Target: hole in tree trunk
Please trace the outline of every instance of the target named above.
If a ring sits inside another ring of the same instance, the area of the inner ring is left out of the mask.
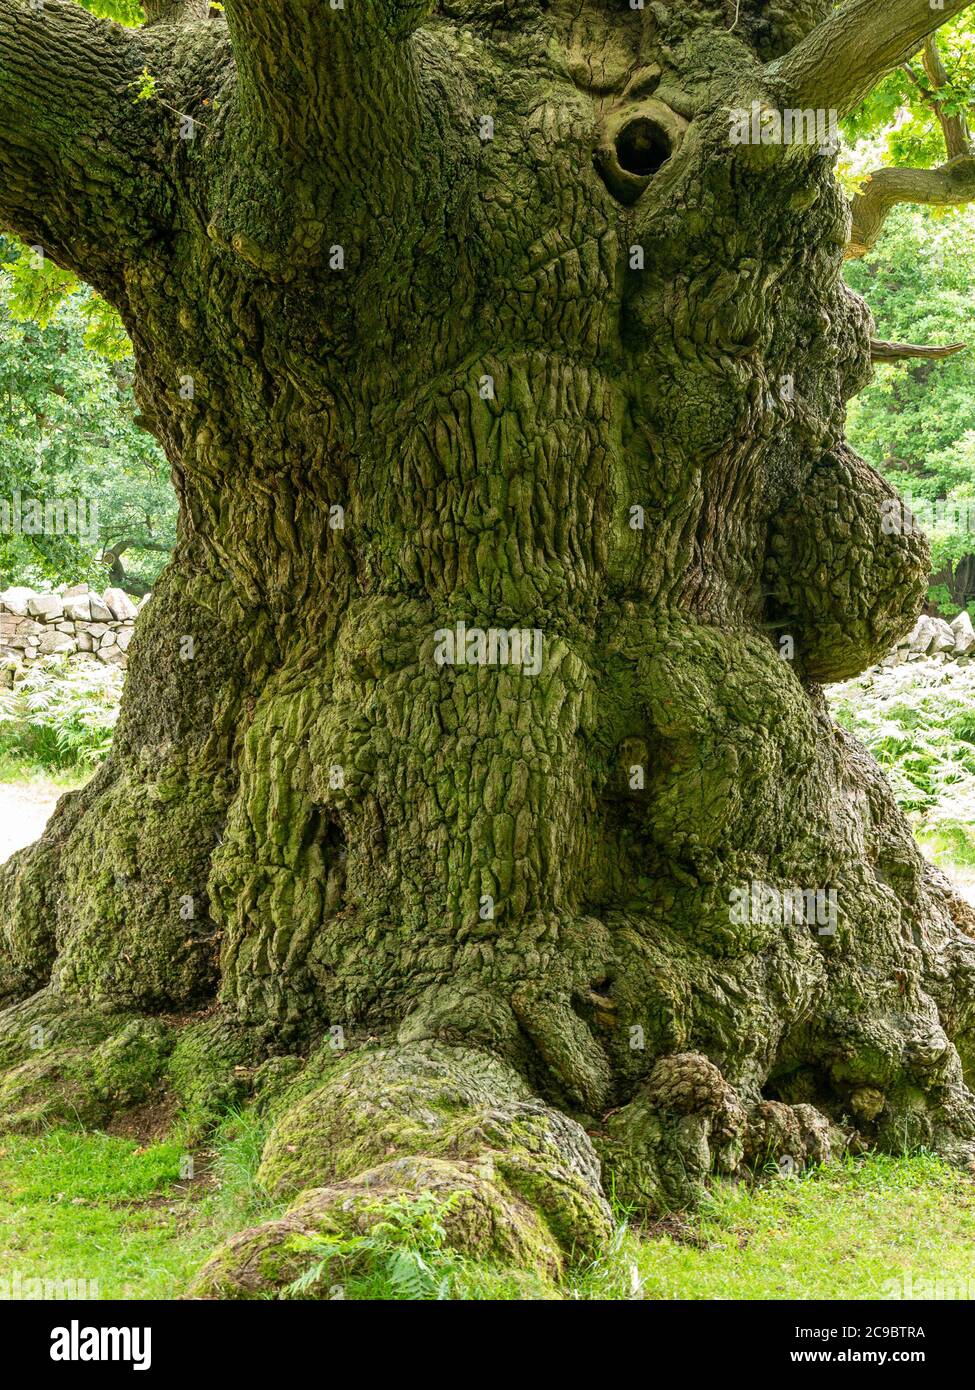
[[[620,132],[616,140],[616,153],[621,168],[630,173],[644,177],[655,174],[672,153],[671,141],[666,131],[655,121],[646,117],[640,117],[627,124]]]

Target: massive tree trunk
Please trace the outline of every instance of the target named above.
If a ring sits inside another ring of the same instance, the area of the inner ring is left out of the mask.
[[[247,1064],[344,1035],[364,1086],[461,1085],[468,1108],[542,1095],[553,1148],[605,1217],[588,1137],[556,1112],[580,1116],[626,1192],[677,1200],[694,1174],[772,1152],[823,1156],[830,1137],[971,1152],[975,1104],[964,1077],[975,1039],[974,918],[921,856],[877,766],[828,716],[820,685],[859,673],[913,622],[926,586],[927,550],[917,533],[885,524],[892,491],[842,440],[844,403],[869,377],[871,319],[839,277],[851,218],[821,145],[734,143],[734,108],[851,107],[876,76],[961,5],[858,0],[830,20],[814,6],[776,22],[755,5],[618,8],[605,3],[423,4],[346,0],[345,7],[227,0],[227,24],[193,5],[157,6],[146,29],[122,34],[55,0],[38,15],[2,0],[0,30],[5,223],[90,279],[120,308],[136,349],[140,407],[169,455],[181,504],[178,549],[137,626],[119,731],[108,764],[1,873],[2,971],[8,1057],[23,1068],[26,1024],[54,1018],[164,1016],[211,1006]],[[354,1168],[328,1168],[334,1112],[297,1107],[321,1145],[292,1186],[355,1178]],[[477,631],[533,634],[518,648],[477,650]],[[294,1153],[285,1110],[268,1164]],[[130,100],[143,67],[155,78],[156,100]],[[820,909],[783,922],[799,891]],[[78,85],[52,103],[59,65]],[[385,1080],[368,1073],[378,1039]]]

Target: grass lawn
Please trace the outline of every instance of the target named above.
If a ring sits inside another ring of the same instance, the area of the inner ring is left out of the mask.
[[[708,1205],[676,1238],[666,1235],[640,1242],[637,1261],[645,1298],[718,1299],[808,1299],[849,1300],[910,1296],[912,1280],[916,1295],[927,1297],[922,1281],[942,1282],[944,1293],[956,1289],[975,1293],[975,1178],[927,1155],[898,1159],[875,1155],[790,1178],[773,1177],[753,1188],[725,1183],[714,1188]],[[896,1291],[888,1281],[902,1281]]]
[[[178,1139],[141,1147],[137,1142],[100,1133],[59,1129],[35,1136],[7,1135],[0,1139],[0,1282],[31,1278],[96,1282],[100,1299],[162,1299],[178,1297],[210,1250],[225,1236],[272,1210],[253,1184],[262,1136],[248,1121],[229,1118],[221,1128],[215,1151],[193,1155],[199,1174],[190,1180],[181,1176],[187,1153]]]
[[[101,1298],[167,1298],[177,1291],[197,1255],[192,1226],[192,1209],[179,1182],[179,1145],[161,1144],[142,1152],[132,1143],[104,1135],[56,1131],[38,1138],[9,1136],[0,1143],[0,1278],[13,1281],[13,1277],[96,1282]]]
[[[887,1281],[910,1277],[916,1296],[928,1297],[941,1280],[942,1296],[956,1297],[975,1287],[975,1179],[927,1155],[899,1159],[875,1156],[849,1161],[799,1177],[772,1176],[753,1185],[718,1184],[699,1215],[661,1222],[640,1234],[622,1224],[612,1250],[596,1266],[575,1272],[562,1294],[577,1299],[870,1299],[898,1293]],[[247,1116],[229,1120],[217,1136],[204,1173],[189,1181],[180,1176],[183,1152],[178,1140],[140,1147],[136,1142],[103,1134],[56,1130],[40,1136],[7,1136],[0,1144],[0,1279],[97,1280],[99,1298],[160,1299],[178,1297],[208,1252],[229,1232],[272,1212],[253,1180],[262,1136]],[[422,1297],[544,1298],[556,1295],[551,1285],[459,1263],[446,1251],[427,1252],[434,1276]],[[410,1296],[382,1270],[344,1290],[347,1298]]]

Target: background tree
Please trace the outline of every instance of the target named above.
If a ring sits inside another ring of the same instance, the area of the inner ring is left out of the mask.
[[[240,1237],[203,1274],[201,1290],[241,1292],[288,1276],[296,1232],[367,1217],[384,1191],[424,1187],[459,1199],[453,1239],[524,1261],[584,1256],[609,1230],[594,1143],[618,1195],[639,1204],[686,1200],[706,1172],[776,1155],[824,1157],[842,1125],[885,1147],[926,1144],[962,1159],[973,1153],[975,1101],[965,1079],[975,1022],[973,917],[919,853],[876,764],[829,720],[818,684],[860,672],[911,624],[927,584],[927,551],[918,534],[882,528],[891,488],[842,441],[844,402],[868,380],[873,329],[864,305],[840,279],[851,219],[816,121],[791,143],[732,139],[745,110],[773,133],[785,110],[850,112],[963,3],[851,0],[843,6],[549,4],[348,0],[342,10],[310,1],[228,0],[225,21],[200,4],[155,2],[135,31],[100,22],[64,0],[0,2],[0,217],[118,308],[135,347],[137,401],[172,464],[180,505],[176,551],[140,620],[114,752],[92,783],[61,806],[41,843],[3,868],[4,1045],[16,1077],[90,1117],[130,1102],[163,1073],[190,1103],[231,1094],[236,1076],[290,1092],[263,1156],[263,1180],[280,1193],[315,1187],[290,1217]],[[445,629],[539,630],[542,667],[436,662]],[[172,1018],[218,1000],[220,1011],[179,1028]]]
[[[975,95],[975,38],[965,14],[928,37],[919,53],[890,72],[845,124],[846,134],[859,143],[845,179],[855,190],[847,280],[865,295],[893,338],[951,344],[970,335],[970,293],[964,277],[971,262],[970,220],[940,222],[946,212],[965,207],[975,192],[975,164],[971,133]],[[936,392],[931,390],[931,363],[911,356],[892,368],[882,368],[878,379],[854,405],[850,431],[871,462],[911,494],[928,502],[945,499],[964,505],[970,496],[972,449],[970,434],[971,353],[940,367]],[[948,516],[929,525],[933,568],[931,597],[949,616],[975,597],[975,560],[970,533]],[[898,213],[895,228],[878,248],[877,239],[892,213]],[[908,214],[904,203],[923,205]]]
[[[15,494],[44,503],[60,498],[84,501],[83,530],[54,535],[0,532],[0,583],[72,583],[86,579],[97,585],[120,584],[137,593],[147,591],[175,541],[175,507],[167,461],[153,438],[135,424],[131,350],[114,310],[97,296],[79,287],[73,277],[7,239],[0,247],[0,346],[0,498],[11,504]],[[114,567],[104,553],[119,557]]]
[[[926,504],[925,526],[932,549],[932,586],[928,596],[949,616],[975,598],[975,541],[969,521],[975,513],[975,435],[971,405],[975,397],[975,353],[969,349],[939,363],[916,357],[878,367],[876,377],[851,404],[848,432],[855,445],[904,495]],[[972,338],[972,276],[975,272],[975,220],[970,209],[954,210],[948,217],[927,209],[896,208],[886,222],[882,241],[861,260],[849,261],[846,273],[849,283],[866,297],[878,320],[893,338],[914,342],[950,344]],[[952,504],[939,510],[934,504],[941,501]]]
[[[890,211],[900,204],[908,203],[943,208],[963,206],[975,196],[975,151],[972,144],[971,126],[975,99],[975,39],[965,15],[938,32],[927,36],[919,53],[892,70],[846,123],[847,133],[856,138],[876,135],[884,161],[882,166],[866,174],[853,201],[853,225],[846,255],[854,259],[871,250]]]

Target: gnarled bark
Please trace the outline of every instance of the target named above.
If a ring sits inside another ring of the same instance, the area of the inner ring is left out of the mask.
[[[884,526],[894,493],[842,441],[844,403],[869,377],[870,315],[839,279],[848,217],[824,150],[732,144],[727,109],[772,101],[788,68],[762,69],[770,37],[747,7],[739,30],[703,12],[519,5],[498,16],[453,0],[425,21],[415,6],[350,12],[299,6],[285,33],[272,6],[228,4],[229,23],[160,21],[124,40],[168,104],[147,107],[165,232],[112,245],[127,271],[117,297],[134,337],[141,408],[171,457],[181,508],[178,552],[137,626],[119,734],[106,767],[0,875],[3,993],[98,1010],[173,1011],[221,1000],[229,1059],[309,1046],[327,1028],[379,1038],[392,1067],[409,1069],[432,1049],[477,1113],[492,1106],[469,1057],[492,1057],[499,1104],[538,1091],[554,1168],[532,1186],[511,1158],[497,1198],[521,1222],[526,1191],[554,1231],[577,1174],[591,1230],[602,1220],[586,1141],[558,1127],[556,1106],[582,1117],[634,1200],[685,1201],[698,1175],[794,1148],[821,1157],[832,1125],[891,1146],[924,1142],[961,1156],[975,1138],[970,1066],[975,1004],[970,916],[922,859],[877,767],[829,718],[817,683],[860,671],[915,619],[928,571],[922,539]],[[300,1175],[319,1195],[206,1277],[234,1288],[302,1222],[359,1209],[356,1168]],[[425,1132],[411,1140],[409,1180],[463,1188],[480,1241],[493,1199],[469,1169],[482,1150],[444,1149]],[[833,925],[737,910],[755,885],[836,897]],[[458,625],[530,636],[517,662],[437,661]],[[326,1147],[336,1124],[332,1092],[282,1112],[282,1132],[319,1115]],[[566,1247],[527,1223],[523,1233],[557,1265]],[[195,1097],[186,1044],[175,1043],[174,1073]],[[200,122],[188,142],[173,111]],[[484,1144],[511,1155],[511,1135]]]

